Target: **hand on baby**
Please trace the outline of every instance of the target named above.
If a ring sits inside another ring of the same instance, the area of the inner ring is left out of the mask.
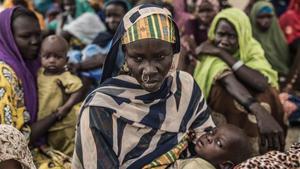
[[[287,93],[281,93],[280,95],[279,93],[279,98],[287,117],[289,117],[293,112],[297,110],[297,105],[290,101],[289,100],[289,94]]]

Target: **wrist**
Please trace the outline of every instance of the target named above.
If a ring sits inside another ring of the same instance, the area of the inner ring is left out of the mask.
[[[245,103],[243,103],[243,105],[248,112],[250,113],[254,113],[255,115],[255,111],[253,111],[257,105],[258,104],[257,100],[253,97],[250,97],[250,99],[249,97]]]

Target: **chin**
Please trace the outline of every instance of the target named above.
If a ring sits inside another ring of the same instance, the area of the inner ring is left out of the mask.
[[[142,84],[142,86],[146,91],[151,92],[149,93],[155,92],[159,90],[161,86],[161,84],[157,84],[153,85],[149,84],[151,85],[147,84]]]

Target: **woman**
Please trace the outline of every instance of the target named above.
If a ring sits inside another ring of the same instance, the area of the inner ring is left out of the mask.
[[[19,131],[15,128],[9,125],[4,125],[0,124],[0,140],[1,144],[0,149],[0,168],[19,169],[34,169],[36,168],[33,163],[32,157],[27,144],[27,141],[20,131]]]
[[[270,2],[260,1],[255,3],[252,9],[250,14],[250,18],[252,25],[253,35],[256,40],[261,44],[265,52],[265,56],[271,65],[273,69],[279,73],[279,76],[284,78],[289,74],[290,60],[288,46],[283,33],[281,30],[277,20],[273,6]],[[279,80],[282,81],[285,79]]]
[[[179,53],[180,47],[179,33],[175,24],[172,20],[168,10],[154,5],[144,4],[134,8],[125,15],[113,39],[113,45],[106,59],[102,79],[104,83],[87,98],[82,108],[77,132],[76,147],[73,159],[72,167],[76,169],[85,168],[93,169],[108,168],[146,168],[167,166],[176,160],[187,146],[186,137],[188,130],[195,130],[198,134],[208,126],[214,125],[212,121],[204,99],[198,86],[189,74],[182,72],[170,72],[174,53]],[[125,53],[125,64],[121,75],[111,78],[114,71],[113,66],[117,57],[120,41]]]
[[[50,127],[60,118],[64,117],[66,114],[55,113],[37,122],[37,115],[38,107],[36,83],[36,72],[39,67],[39,60],[37,59],[41,40],[40,35],[41,30],[36,16],[31,12],[24,8],[17,7],[17,8],[6,9],[6,10],[0,13],[0,80],[0,110],[0,123],[11,125],[15,127],[22,132],[32,148],[37,141],[37,140],[45,135]],[[63,165],[68,163],[69,158],[62,155],[45,146],[42,141],[39,141],[38,145],[44,145],[32,150],[34,161],[37,166],[42,168],[49,165],[60,166],[64,169]]]
[[[284,144],[284,139],[282,127],[283,125],[282,120],[283,110],[278,98],[278,94],[275,88],[277,88],[277,73],[271,67],[265,58],[263,50],[259,44],[252,36],[250,21],[246,15],[239,9],[231,8],[222,11],[217,15],[213,21],[209,31],[209,41],[203,43],[199,49],[200,56],[200,60],[195,70],[194,76],[204,93],[210,106],[217,112],[224,114],[228,122],[243,128],[250,137],[255,137],[260,133],[260,149],[262,153],[268,149],[282,149]],[[272,112],[273,117],[268,113]]]
[[[289,76],[288,76],[286,81],[286,85],[284,88],[285,91],[289,92],[293,90],[299,90],[300,88],[299,86],[300,82],[299,74],[300,52],[300,1],[296,0],[291,0],[287,11],[281,16],[279,21],[281,28],[283,31],[289,46],[291,56],[292,56],[291,60],[292,60],[293,65],[291,66]]]

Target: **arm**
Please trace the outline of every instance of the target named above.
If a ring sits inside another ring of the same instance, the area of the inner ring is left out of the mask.
[[[245,65],[242,65],[238,70],[234,71],[235,74],[238,79],[239,80],[248,87],[249,87],[257,91],[262,92],[268,87],[268,81],[266,77],[264,76],[259,72]],[[210,54],[218,57],[224,61],[229,67],[231,67],[239,60],[233,57],[233,56],[224,50],[216,47],[210,42],[208,41],[204,43],[197,49],[196,53],[205,54]]]
[[[233,74],[230,74],[220,79],[221,83],[225,88],[234,98],[248,110],[253,114],[256,116],[258,128],[260,133],[261,145],[262,151],[270,150],[272,149],[283,150],[284,146],[284,140],[283,131],[281,127],[280,126],[266,109],[262,107],[259,103],[255,101],[253,97],[247,89],[237,80]]]
[[[82,101],[82,99],[84,95],[83,87],[80,88],[80,89],[70,95],[70,96],[67,100],[64,105],[63,105],[57,109],[58,119],[62,119],[64,117],[69,113],[73,106],[81,101]]]
[[[105,60],[105,56],[104,56],[100,54],[96,55],[94,57],[88,58],[85,60],[81,62],[77,63],[70,63],[69,65],[72,70],[74,70],[71,72],[76,72],[80,70],[85,71],[97,68],[101,68],[103,65]]]
[[[299,75],[300,58],[300,40],[296,41],[298,42],[294,42],[298,44],[294,45],[296,46],[296,54],[294,58],[294,60],[289,73],[287,77],[287,79],[283,89],[284,91],[289,92],[293,89],[293,86],[297,79]]]

